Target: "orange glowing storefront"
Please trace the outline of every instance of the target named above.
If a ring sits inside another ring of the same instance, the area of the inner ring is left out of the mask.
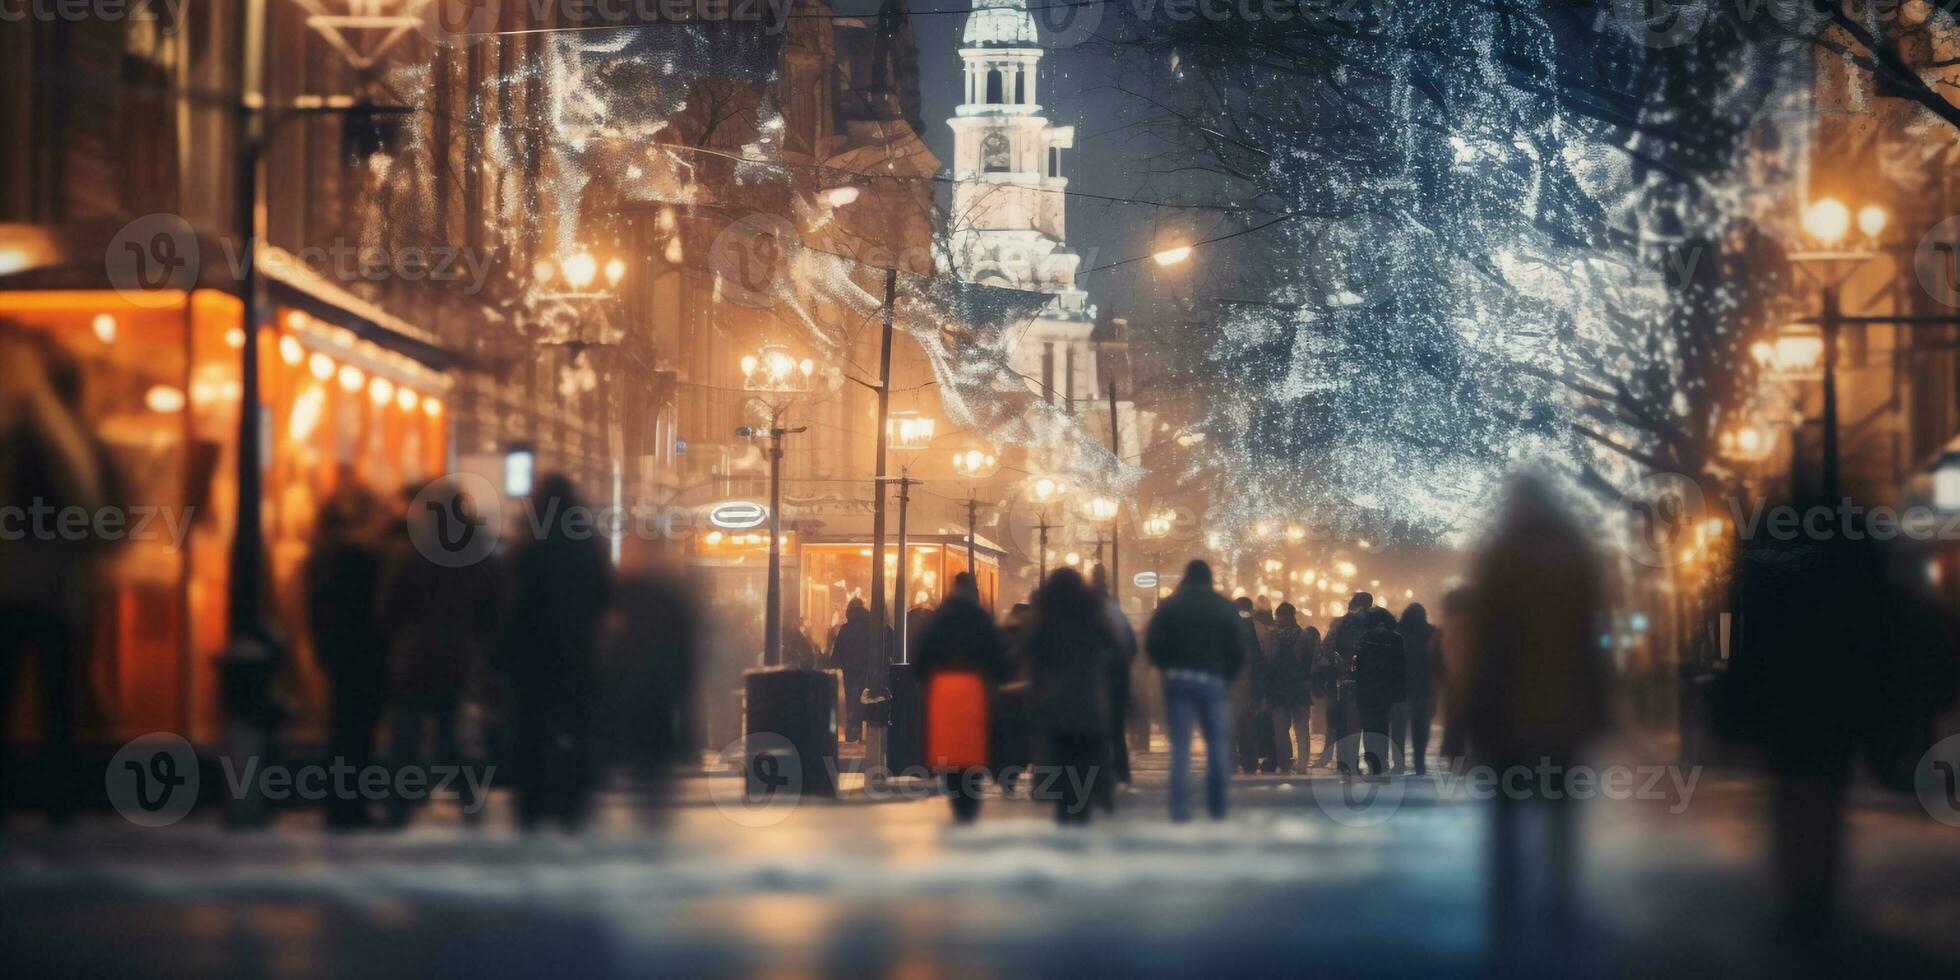
[[[83,379],[83,416],[113,461],[122,505],[146,527],[106,550],[88,603],[90,627],[76,679],[78,738],[84,743],[113,743],[150,731],[173,731],[205,744],[217,738],[219,722],[216,659],[227,643],[227,574],[236,507],[237,428],[241,399],[242,302],[223,289],[158,290],[131,296],[111,288],[32,288],[32,275],[0,278],[0,318],[50,336],[78,361]],[[392,497],[401,485],[442,472],[447,463],[446,376],[427,362],[375,341],[385,333],[367,311],[337,324],[315,288],[273,283],[273,316],[259,343],[270,612],[292,646],[291,667],[280,683],[299,711],[295,735],[319,735],[324,689],[306,644],[300,583],[318,505],[340,482],[357,479]],[[38,738],[29,684],[20,685],[10,740]]]
[[[842,622],[845,608],[854,597],[870,604],[872,545],[868,526],[859,534],[855,528],[818,520],[799,520],[791,516],[782,541],[784,629],[802,628],[818,650],[826,649],[830,636]],[[709,595],[724,617],[744,633],[753,632],[755,650],[760,651],[769,539],[766,526],[727,530],[709,525],[693,536],[689,548],[689,564],[705,577]],[[950,533],[910,534],[906,544],[908,606],[938,606],[954,576],[969,569],[964,536]],[[977,577],[984,607],[995,611],[1001,552],[983,537],[976,539]],[[894,584],[898,565],[895,533],[887,532],[886,581]]]

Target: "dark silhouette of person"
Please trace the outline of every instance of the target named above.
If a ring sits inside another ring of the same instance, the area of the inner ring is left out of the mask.
[[[981,703],[982,717],[968,719],[927,718],[929,730],[946,730],[967,719],[976,727],[963,741],[986,746],[991,740],[991,691],[1010,677],[1012,670],[1001,635],[989,615],[981,605],[977,582],[970,572],[957,574],[945,599],[922,626],[914,663],[929,697],[935,681],[943,675],[964,674],[976,676],[989,698]],[[979,774],[968,768],[949,768],[941,773],[945,790],[957,822],[968,823],[980,813]]]
[[[1269,639],[1266,660],[1265,700],[1274,725],[1274,738],[1281,772],[1304,772],[1309,757],[1310,737],[1311,691],[1308,666],[1318,653],[1319,631],[1311,627],[1301,630],[1296,608],[1290,603],[1283,602],[1275,608],[1275,628]]]
[[[1202,736],[1207,748],[1206,803],[1212,819],[1225,818],[1232,756],[1229,687],[1246,660],[1244,623],[1235,607],[1214,589],[1211,566],[1200,560],[1189,562],[1173,594],[1156,610],[1146,628],[1145,646],[1151,663],[1160,670],[1163,680],[1166,729],[1170,745],[1170,810],[1173,821],[1182,822],[1191,819],[1190,746],[1194,727]]]
[[[337,488],[322,506],[304,573],[307,621],[314,659],[328,686],[328,751],[331,762],[362,770],[373,762],[375,733],[386,698],[384,639],[377,611],[386,561],[382,541],[385,518],[379,499],[363,485],[350,481]],[[326,824],[333,829],[352,829],[369,823],[366,801],[357,794],[330,794],[326,802]]]
[[[618,579],[619,628],[608,637],[600,665],[610,694],[610,735],[623,763],[643,780],[653,805],[647,812],[658,820],[665,812],[659,807],[673,791],[673,773],[688,761],[700,742],[694,696],[702,639],[702,616],[692,591],[674,570],[658,567],[638,567]]]
[[[74,738],[79,651],[85,642],[99,559],[110,543],[102,536],[45,532],[0,536],[0,739],[10,735],[14,685],[32,655],[37,660],[40,686],[37,696],[43,742],[40,760],[46,812],[55,824],[66,823],[78,793]],[[0,320],[0,504],[27,508],[37,505],[60,512],[76,507],[91,515],[122,500],[117,470],[82,414],[83,385],[79,363],[51,338]],[[4,813],[7,795],[23,786],[8,744],[0,744],[6,767],[0,770],[0,814]]]
[[[1840,513],[1841,502],[1798,500],[1799,515],[1820,507],[1830,514],[1828,537],[1764,535],[1744,542],[1738,552],[1735,589],[1736,633],[1729,668],[1721,690],[1718,723],[1725,733],[1758,749],[1770,776],[1771,841],[1778,901],[1776,923],[1784,936],[1805,948],[1834,939],[1843,862],[1845,793],[1854,758],[1862,754],[1878,781],[1912,787],[1912,769],[1934,739],[1931,722],[1951,703],[1954,685],[1952,624],[1931,603],[1893,575],[1886,552],[1861,525],[1864,517],[1856,510]]]
[[[1331,761],[1341,773],[1351,773],[1359,761],[1358,740],[1350,738],[1357,726],[1353,672],[1360,641],[1368,630],[1370,614],[1374,607],[1373,595],[1358,591],[1350,599],[1347,613],[1333,623],[1321,648],[1321,661],[1316,667],[1316,687],[1327,691],[1326,739],[1318,765],[1325,766]]]
[[[1411,766],[1418,776],[1427,773],[1427,752],[1435,711],[1435,695],[1442,672],[1442,632],[1428,622],[1426,607],[1413,601],[1404,610],[1398,629],[1402,639],[1405,661],[1404,680],[1406,697],[1395,705],[1391,718],[1395,772]]]
[[[1258,772],[1262,741],[1258,728],[1256,681],[1263,671],[1264,658],[1261,649],[1260,627],[1256,620],[1256,606],[1249,596],[1240,596],[1232,602],[1239,618],[1239,636],[1245,667],[1234,679],[1231,689],[1231,717],[1236,761],[1240,773],[1251,774]]]
[[[1386,608],[1374,607],[1366,613],[1353,664],[1353,700],[1362,735],[1362,761],[1370,777],[1386,776],[1385,761],[1389,753],[1391,713],[1394,705],[1404,697],[1405,687],[1403,642],[1393,615]]]
[[[1571,942],[1579,856],[1573,810],[1556,773],[1570,768],[1605,725],[1605,670],[1598,653],[1606,599],[1603,579],[1591,545],[1543,477],[1528,473],[1510,481],[1497,523],[1472,565],[1472,613],[1468,616],[1464,671],[1451,679],[1452,725],[1459,725],[1470,762],[1495,769],[1501,779],[1507,769],[1556,766],[1548,791],[1524,797],[1500,791],[1492,807],[1490,863],[1492,947],[1502,959],[1521,958]],[[1527,906],[1524,895],[1535,894],[1542,900]],[[1527,922],[1541,932],[1527,936]]]
[[[833,640],[828,659],[830,667],[841,671],[844,690],[844,715],[846,723],[846,739],[853,742],[861,740],[866,716],[866,707],[861,696],[872,675],[872,617],[861,599],[853,598],[846,606],[845,619]],[[888,651],[893,633],[887,625],[885,629]]]
[[[1046,782],[1054,790],[1058,824],[1087,824],[1100,781],[1110,778],[1112,718],[1110,677],[1120,656],[1101,602],[1078,572],[1064,567],[1053,572],[1034,596],[1033,616],[1025,646],[1028,660],[1031,710],[1040,739],[1041,759],[1053,776]]]
[[[389,559],[378,595],[376,615],[386,642],[387,705],[390,716],[391,751],[396,767],[461,764],[458,725],[465,700],[481,687],[480,677],[499,624],[505,587],[501,566],[493,555],[457,566],[424,554],[414,541],[435,541],[445,522],[477,519],[478,505],[459,485],[446,479],[436,482],[420,508],[413,504],[404,521],[418,532],[397,543]],[[398,825],[405,822],[413,800],[392,799],[389,816]],[[464,799],[465,813],[473,816],[480,811]]]
[[[1135,632],[1112,591],[1105,566],[1098,564],[1092,568],[1090,585],[1100,601],[1108,630],[1117,643],[1118,663],[1112,668],[1110,702],[1112,714],[1112,778],[1098,784],[1103,793],[1097,802],[1107,811],[1114,810],[1114,784],[1131,782],[1130,756],[1127,735],[1128,717],[1133,698],[1131,683],[1131,671],[1138,652]]]
[[[580,826],[592,777],[589,740],[595,681],[595,660],[600,620],[612,597],[611,570],[601,542],[570,517],[583,507],[568,477],[551,473],[540,480],[529,503],[544,529],[538,537],[523,542],[513,557],[511,603],[500,657],[510,691],[511,731],[519,820],[527,830],[546,819],[556,819],[568,828]]]

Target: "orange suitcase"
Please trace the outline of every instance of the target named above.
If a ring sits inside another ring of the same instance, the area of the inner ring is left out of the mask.
[[[926,695],[926,763],[937,770],[961,770],[987,766],[990,733],[987,686],[980,674],[969,672],[940,672],[929,678]]]

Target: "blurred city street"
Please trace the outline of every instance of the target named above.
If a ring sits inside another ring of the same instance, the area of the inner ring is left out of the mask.
[[[229,833],[203,813],[175,827],[149,831],[97,813],[60,835],[24,828],[0,850],[0,919],[16,976],[140,974],[322,976],[430,975],[1055,975],[1466,975],[1486,972],[1482,804],[1437,800],[1436,783],[1405,776],[1402,806],[1377,826],[1347,827],[1316,806],[1312,783],[1338,784],[1335,775],[1237,777],[1228,821],[1173,826],[1165,817],[1163,757],[1146,756],[1115,820],[1085,828],[1056,827],[1032,801],[991,799],[977,825],[953,827],[939,798],[867,802],[860,787],[836,802],[805,802],[775,827],[743,828],[712,803],[708,783],[735,775],[692,775],[660,806],[629,790],[602,794],[588,834],[518,834],[500,796],[479,828],[460,826],[453,804],[437,803],[404,834],[325,834],[313,813],[293,815],[266,832]],[[1770,940],[1758,785],[1709,772],[1680,815],[1673,800],[1596,802],[1585,809],[1584,907],[1560,968],[1592,976],[1834,974],[1855,959],[1867,975],[1950,975],[1960,961],[1959,836],[1910,804],[1872,795],[1853,805],[1847,906],[1859,928],[1837,945]]]

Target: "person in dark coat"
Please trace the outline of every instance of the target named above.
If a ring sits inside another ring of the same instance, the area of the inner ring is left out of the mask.
[[[1394,707],[1390,719],[1395,772],[1401,772],[1409,762],[1418,776],[1427,774],[1426,755],[1435,712],[1435,691],[1441,686],[1442,666],[1441,631],[1429,623],[1425,607],[1419,603],[1411,603],[1405,609],[1398,628],[1403,641],[1405,663],[1404,678],[1407,696]],[[1405,756],[1405,743],[1409,744],[1410,754]]]
[[[501,660],[511,694],[511,719],[519,819],[528,830],[547,817],[574,828],[582,821],[591,778],[589,723],[595,690],[596,647],[601,618],[612,600],[611,569],[598,536],[570,534],[566,516],[582,506],[569,478],[553,473],[540,480],[530,504],[535,515],[550,519],[540,536],[524,543],[512,562],[512,598]]]
[[[1379,607],[1369,610],[1364,621],[1365,629],[1357,645],[1353,667],[1353,701],[1359,721],[1363,744],[1362,760],[1370,777],[1385,776],[1385,759],[1389,753],[1389,721],[1394,704],[1403,698],[1405,685],[1403,675],[1405,667],[1402,639],[1393,616],[1388,610]]]
[[[1946,760],[1926,755],[1939,734],[1933,722],[1951,705],[1955,687],[1952,626],[1931,599],[1893,573],[1885,549],[1872,540],[1873,533],[1851,523],[1837,538],[1749,541],[1738,551],[1735,640],[1717,720],[1725,734],[1757,750],[1770,778],[1771,851],[1777,895],[1776,923],[1787,939],[1804,945],[1834,938],[1843,861],[1846,793],[1855,761],[1861,754],[1874,781],[1910,791],[1918,765],[1936,773]],[[1817,500],[1795,506],[1799,514],[1826,507],[1837,522],[1842,502]],[[1862,521],[1855,508],[1845,522]]]
[[[1311,698],[1310,666],[1318,652],[1319,634],[1316,628],[1301,629],[1297,619],[1297,611],[1291,603],[1281,603],[1275,610],[1276,623],[1266,658],[1267,680],[1265,686],[1266,703],[1273,719],[1275,743],[1282,754],[1282,771],[1304,772],[1309,758]]]
[[[1225,818],[1231,767],[1229,685],[1243,667],[1246,657],[1244,624],[1233,604],[1214,590],[1211,566],[1200,560],[1190,561],[1176,590],[1156,611],[1147,626],[1145,645],[1150,661],[1163,675],[1166,728],[1170,743],[1170,811],[1174,821],[1191,819],[1190,746],[1194,727],[1203,735],[1208,755],[1206,769],[1206,803],[1212,819]]]
[[[872,623],[870,613],[861,599],[854,598],[846,605],[845,620],[834,638],[829,655],[829,666],[843,674],[846,741],[860,741],[867,712],[861,695],[870,681],[873,672]],[[885,627],[886,650],[892,650],[893,631]]]
[[[328,754],[331,762],[360,771],[372,763],[375,732],[386,698],[384,640],[377,611],[385,563],[380,539],[384,515],[377,496],[358,483],[348,482],[336,489],[321,508],[304,573],[307,623],[314,659],[328,687]],[[351,829],[369,822],[365,801],[355,794],[332,794],[326,802],[327,825],[333,829]]]
[[[925,621],[912,659],[924,687],[929,689],[933,677],[943,672],[967,672],[979,674],[990,690],[1007,681],[1013,674],[1001,634],[981,604],[976,578],[968,571],[957,574],[944,601]],[[977,817],[981,802],[976,781],[966,772],[943,773],[945,789],[957,822],[968,823]]]
[[[1257,682],[1263,672],[1264,658],[1261,645],[1261,628],[1256,619],[1257,610],[1251,597],[1241,596],[1232,601],[1239,619],[1239,641],[1244,657],[1245,669],[1233,680],[1230,704],[1232,713],[1234,754],[1239,771],[1245,774],[1253,774],[1259,770],[1261,739],[1258,729]]]
[[[1127,734],[1129,712],[1132,700],[1131,673],[1138,646],[1134,631],[1113,594],[1105,567],[1099,563],[1092,569],[1091,586],[1098,596],[1109,631],[1116,641],[1119,663],[1113,667],[1110,681],[1113,734],[1112,743],[1113,780],[1105,780],[1098,785],[1106,792],[1098,802],[1107,812],[1114,808],[1114,786],[1116,782],[1127,783],[1131,781],[1130,761]]]
[[[1042,758],[1053,774],[1048,784],[1056,791],[1056,819],[1063,824],[1087,824],[1100,781],[1109,778],[1113,712],[1110,702],[1110,678],[1120,655],[1099,599],[1076,570],[1065,568],[1054,571],[1035,595],[1034,616],[1025,644],[1029,671],[1031,710],[1043,747]]]
[[[405,522],[422,528],[391,549],[375,603],[375,614],[386,645],[387,706],[391,732],[390,752],[397,767],[460,764],[458,723],[465,700],[479,688],[483,664],[498,628],[505,586],[496,556],[460,565],[430,559],[414,542],[435,540],[440,522],[458,514],[474,518],[478,505],[456,483],[445,481],[436,484],[434,494],[424,494],[425,509],[405,514]],[[411,800],[392,799],[389,814],[396,826],[406,821]]]
[[[1506,493],[1499,521],[1472,567],[1472,607],[1462,676],[1451,675],[1451,725],[1459,729],[1469,761],[1503,774],[1514,767],[1552,766],[1555,773],[1570,770],[1586,745],[1605,728],[1606,670],[1598,651],[1608,594],[1594,551],[1579,523],[1567,514],[1553,487],[1542,478],[1530,474],[1514,480]],[[1524,798],[1501,792],[1493,802],[1490,860],[1492,947],[1506,957],[1525,956],[1570,934],[1579,861],[1573,805],[1554,777],[1548,792]],[[1525,932],[1528,925],[1541,934],[1537,939]]]
[[[1366,592],[1356,592],[1348,603],[1349,612],[1335,621],[1321,647],[1321,662],[1315,667],[1317,688],[1323,687],[1328,693],[1326,739],[1318,765],[1325,766],[1331,761],[1341,773],[1351,773],[1359,760],[1357,739],[1349,738],[1357,722],[1353,692],[1353,668],[1360,641],[1368,629],[1368,617],[1374,607],[1373,596]]]
[[[657,803],[672,791],[674,771],[687,764],[700,743],[694,701],[702,643],[702,616],[694,595],[676,569],[648,562],[619,577],[618,593],[621,622],[605,644],[602,664],[607,681],[611,740],[622,761],[645,780]],[[649,808],[653,820],[665,816]]]

